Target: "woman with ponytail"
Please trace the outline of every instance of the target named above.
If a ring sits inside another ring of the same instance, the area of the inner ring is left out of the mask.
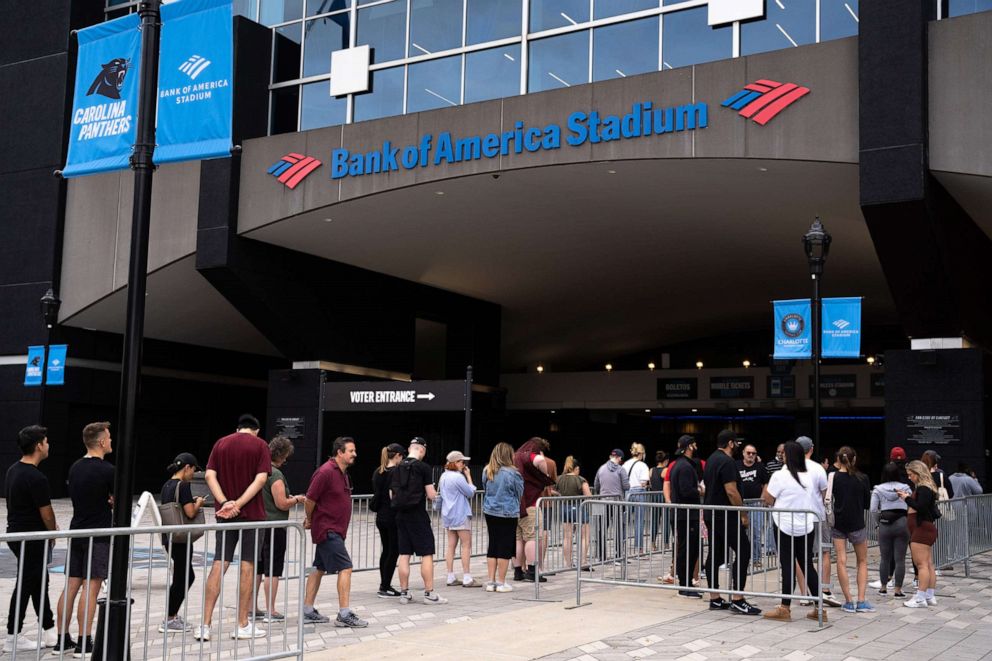
[[[168,591],[167,604],[167,617],[159,627],[159,633],[179,633],[192,629],[178,613],[187,594],[195,579],[192,562],[192,550],[187,543],[178,543],[173,540],[163,540],[163,544],[169,549],[173,564],[172,581]],[[179,502],[187,518],[193,519],[205,503],[202,496],[192,497],[191,483],[195,472],[201,470],[195,457],[189,453],[180,453],[165,471],[172,476],[163,486],[160,494],[162,503]]]
[[[936,575],[932,555],[932,548],[937,538],[937,530],[934,522],[939,516],[937,501],[937,487],[928,466],[920,461],[911,461],[906,466],[907,477],[916,486],[912,494],[906,491],[899,491],[897,495],[905,501],[908,507],[907,522],[910,534],[910,549],[912,560],[918,571],[918,590],[915,597],[905,602],[904,606],[912,608],[921,608],[938,605],[934,592],[936,585]]]
[[[401,594],[391,586],[399,555],[397,526],[394,513],[391,507],[389,487],[393,469],[406,457],[406,449],[397,443],[393,443],[381,449],[379,467],[374,470],[372,478],[373,488],[373,498],[369,506],[376,513],[375,522],[380,536],[381,552],[379,562],[380,586],[376,596],[380,598],[398,598]]]
[[[843,446],[837,451],[835,465],[837,471],[830,474],[828,492],[832,497],[834,520],[831,536],[837,557],[837,576],[845,601],[841,609],[847,613],[875,612],[874,606],[865,597],[868,579],[867,546],[868,539],[865,514],[870,504],[870,490],[867,480],[857,467],[857,453],[849,446]],[[856,576],[857,600],[853,600],[846,563],[848,541],[852,544],[856,558]]]

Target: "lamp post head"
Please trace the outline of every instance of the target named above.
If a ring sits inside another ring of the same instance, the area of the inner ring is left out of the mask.
[[[804,248],[808,261],[811,274],[816,275],[822,274],[824,264],[828,255],[832,238],[830,234],[826,232],[819,218],[817,216],[814,222],[808,231],[803,237],[803,242]]]
[[[44,320],[48,329],[50,329],[57,323],[59,310],[61,305],[61,301],[55,293],[53,289],[49,288],[40,300],[41,312]]]

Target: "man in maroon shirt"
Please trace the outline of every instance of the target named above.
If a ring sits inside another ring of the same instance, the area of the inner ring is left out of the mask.
[[[514,453],[514,465],[524,478],[524,492],[521,500],[520,513],[516,534],[516,556],[513,560],[514,566],[514,581],[524,580],[535,581],[535,574],[536,502],[546,488],[555,485],[554,480],[548,475],[549,469],[544,454],[550,450],[550,443],[545,439],[533,436]],[[546,578],[541,578],[541,582],[546,582]],[[526,572],[523,566],[526,562]]]
[[[217,523],[237,523],[266,520],[266,516],[261,491],[271,472],[271,459],[268,446],[258,435],[260,426],[256,418],[248,414],[240,416],[235,433],[221,438],[211,450],[206,469],[205,479],[215,501]],[[264,539],[264,532],[256,529],[217,531],[213,563],[206,584],[205,606],[202,623],[194,635],[197,640],[210,641],[210,629],[213,611],[220,593],[221,578],[233,560],[234,552],[240,541],[240,566],[238,626],[232,633],[232,639],[247,639],[265,636],[266,632],[249,621],[257,549]]]
[[[313,607],[324,573],[337,573],[337,588],[339,603],[339,612],[335,621],[336,627],[361,628],[367,627],[368,623],[360,618],[349,608],[352,564],[344,542],[350,521],[352,509],[351,495],[352,487],[346,471],[355,461],[357,454],[354,440],[349,437],[338,437],[333,442],[332,457],[319,468],[312,477],[307,493],[304,528],[311,530],[312,539],[316,546],[313,564],[315,570],[307,578],[304,606],[304,623],[325,623],[330,620]]]

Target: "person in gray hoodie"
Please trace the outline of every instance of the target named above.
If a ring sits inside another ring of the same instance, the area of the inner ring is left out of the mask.
[[[878,537],[880,550],[880,583],[879,594],[887,594],[888,579],[892,578],[894,585],[894,597],[899,598],[905,596],[902,589],[905,576],[905,564],[906,552],[910,538],[906,520],[907,509],[906,504],[898,495],[899,491],[907,492],[911,488],[899,480],[900,471],[896,463],[890,462],[884,466],[881,476],[881,483],[874,487],[871,494],[870,511],[879,513]]]
[[[629,478],[626,471],[621,464],[623,459],[623,451],[615,448],[611,453],[609,460],[598,469],[594,482],[595,491],[599,496],[623,501],[630,488]],[[599,548],[602,555],[602,560],[606,560],[606,538],[616,522],[616,529],[614,535],[615,563],[620,563],[623,556],[625,531],[624,516],[618,516],[618,508],[612,506],[607,508],[606,522],[601,523],[599,539]]]

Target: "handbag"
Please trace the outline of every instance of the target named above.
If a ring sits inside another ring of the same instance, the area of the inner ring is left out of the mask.
[[[181,484],[177,481],[174,501],[163,503],[158,506],[163,526],[195,526],[197,527],[187,532],[172,533],[172,544],[183,544],[192,543],[201,538],[204,534],[202,527],[205,523],[205,517],[202,507],[192,519],[187,517],[183,508],[179,501],[179,492]],[[163,534],[163,546],[167,545],[169,534]]]
[[[828,475],[828,485],[824,501],[824,507],[827,525],[830,529],[834,529],[835,521],[833,490],[834,477],[837,473],[833,472]]]
[[[939,485],[937,491],[937,504],[934,509],[945,518],[950,521],[955,519],[955,514],[952,506],[950,503],[942,511],[939,505],[940,502],[950,501],[949,495],[944,484],[944,475],[941,471]]]

